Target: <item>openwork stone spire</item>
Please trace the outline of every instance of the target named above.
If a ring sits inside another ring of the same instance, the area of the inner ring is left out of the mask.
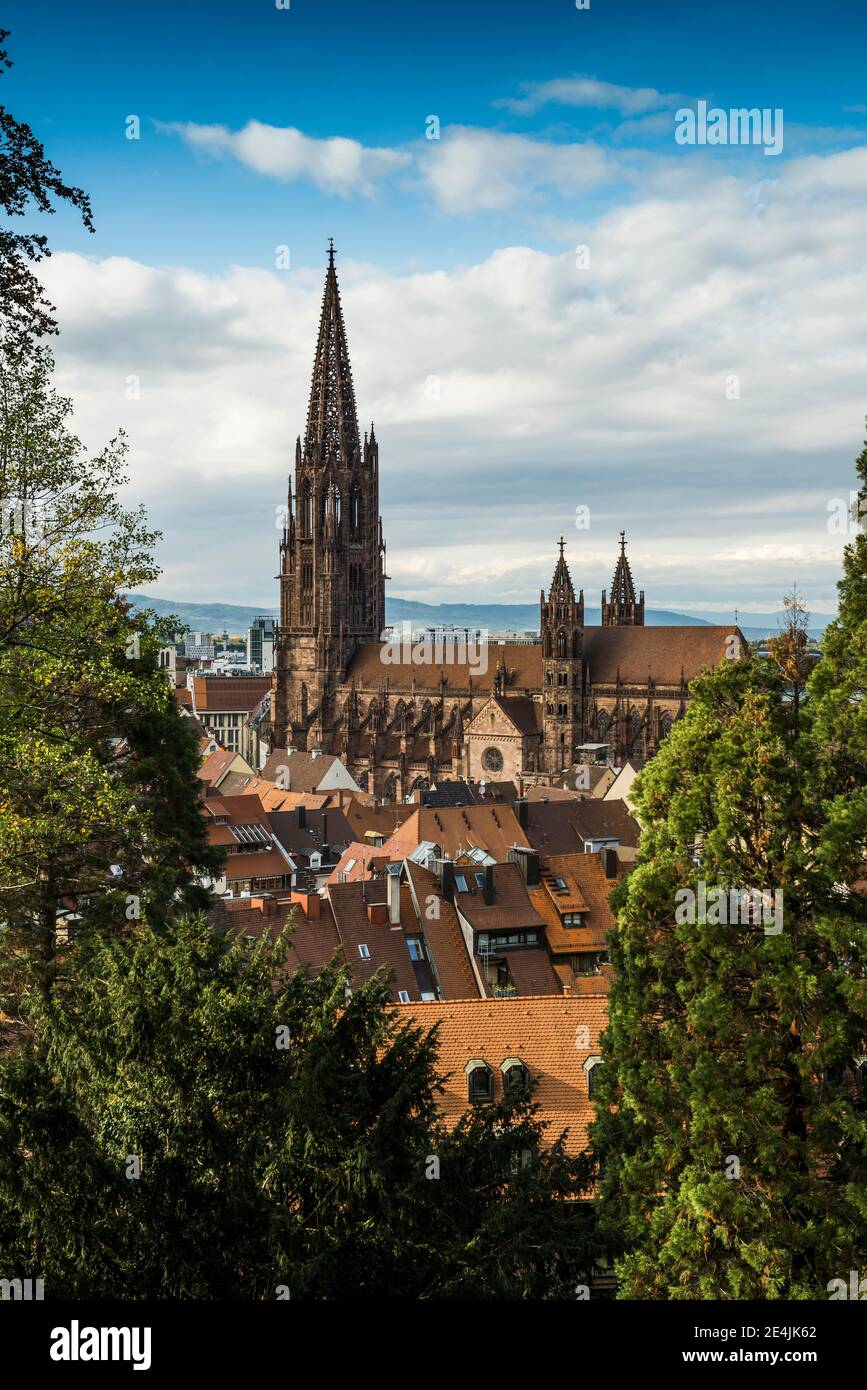
[[[644,592],[637,598],[630,566],[626,554],[625,532],[620,532],[620,554],[617,561],[612,582],[610,602],[603,590],[601,607],[603,626],[628,626],[644,624]]]
[[[333,241],[329,241],[328,262],[318,338],[312,378],[305,437],[305,453],[317,461],[323,461],[332,455],[348,463],[359,450],[359,433],[350,361],[334,260]]]

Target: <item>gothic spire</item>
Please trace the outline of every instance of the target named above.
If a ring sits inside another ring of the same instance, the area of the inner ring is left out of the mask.
[[[552,580],[549,598],[549,602],[573,602],[575,598],[574,590],[568,567],[564,557],[565,539],[561,533],[559,544],[559,556]]]
[[[350,361],[334,259],[333,241],[329,240],[328,261],[316,353],[312,377],[305,438],[305,453],[322,462],[331,454],[347,462],[359,448],[359,433]]]
[[[636,593],[630,567],[626,554],[625,532],[621,530],[620,537],[621,551],[617,561],[612,584],[610,602],[612,606],[619,606],[636,603]]]

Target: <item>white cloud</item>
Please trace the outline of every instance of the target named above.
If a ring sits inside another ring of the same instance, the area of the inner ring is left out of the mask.
[[[681,105],[689,99],[677,93],[663,93],[648,87],[636,88],[615,84],[580,74],[572,77],[555,79],[523,86],[524,95],[519,98],[501,98],[494,102],[494,106],[508,109],[518,114],[531,114],[547,104],[597,109],[613,109],[628,117],[638,116]]]
[[[574,231],[591,248],[589,269],[577,269],[573,254],[504,246],[477,264],[400,276],[371,265],[341,263],[340,275],[362,427],[374,417],[381,448],[382,506],[392,592],[425,599],[531,600],[550,578],[557,536],[564,531],[575,578],[591,600],[610,579],[618,530],[627,527],[634,572],[651,606],[755,603],[770,610],[797,579],[815,610],[833,600],[842,539],[829,533],[827,502],[849,494],[867,399],[867,231],[862,150],[794,162],[760,185],[704,162],[701,176],[663,184]],[[215,275],[65,254],[45,262],[44,275],[64,329],[57,344],[60,386],[77,401],[79,432],[94,446],[123,423],[130,436],[134,488],[166,531],[164,592],[174,596],[274,603],[275,509],[284,499],[296,433],[303,431],[323,269],[270,272],[237,266]],[[590,507],[590,531],[576,528],[577,506]],[[140,378],[140,400],[125,399],[128,376]]]
[[[416,168],[424,184],[443,211],[454,213],[507,208],[544,189],[572,195],[606,180],[611,173],[611,161],[604,151],[591,142],[557,144],[549,141],[477,128],[451,126],[444,131],[441,140],[426,142],[418,154]]]
[[[324,192],[347,196],[353,193],[371,194],[379,180],[398,171],[409,162],[409,155],[403,151],[364,146],[355,140],[338,136],[323,139],[313,138],[292,127],[276,127],[253,120],[236,133],[222,125],[204,125],[192,123],[158,123],[158,128],[164,132],[177,134],[193,149],[215,157],[229,155],[255,171],[281,180],[308,179]]]

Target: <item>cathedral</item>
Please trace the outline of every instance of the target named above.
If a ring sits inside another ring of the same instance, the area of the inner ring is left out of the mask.
[[[280,544],[280,602],[268,739],[272,749],[315,749],[338,754],[361,786],[386,801],[403,800],[416,788],[444,779],[511,780],[517,785],[560,784],[577,764],[598,760],[643,766],[687,707],[689,683],[701,670],[746,651],[736,626],[644,626],[644,591],[637,597],[622,531],[610,592],[601,592],[601,626],[585,625],[583,590],[575,591],[561,536],[549,591],[540,595],[540,642],[531,644],[490,641],[483,661],[460,660],[466,653],[438,646],[431,661],[385,640],[385,544],[379,510],[379,447],[373,427],[361,437],[332,244],[328,261],[304,438],[296,441],[294,487],[290,478],[287,517]]]

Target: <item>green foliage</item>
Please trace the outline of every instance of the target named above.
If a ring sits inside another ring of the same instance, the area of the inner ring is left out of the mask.
[[[29,1040],[0,1063],[0,1268],[38,1270],[50,1295],[75,1297],[274,1298],[282,1285],[293,1298],[527,1297],[570,1294],[588,1259],[590,1226],[581,1204],[570,1200],[587,1182],[586,1165],[542,1144],[543,1129],[530,1098],[472,1112],[450,1133],[438,1113],[435,1038],[402,1020],[378,977],[347,998],[347,975],[336,963],[314,978],[281,972],[287,938],[231,941],[201,917],[123,934],[88,932],[74,949],[68,988],[29,992],[21,1007]],[[140,1158],[140,1178],[126,1177],[132,1155]],[[439,1178],[429,1178],[430,1158],[439,1158]]]
[[[43,214],[53,214],[55,201],[65,202],[79,211],[85,228],[92,232],[93,226],[89,200],[80,189],[65,184],[59,171],[46,157],[43,147],[27,124],[18,121],[0,104],[0,207],[7,218],[21,217],[32,208]],[[0,339],[21,342],[56,330],[52,308],[29,264],[50,255],[46,236],[39,234],[13,231],[9,225],[0,226]],[[10,33],[0,29],[0,76],[13,65],[3,45]]]
[[[621,1298],[801,1298],[826,1296],[826,1283],[867,1260],[867,1123],[845,1067],[863,1052],[867,1025],[865,898],[843,888],[865,855],[865,838],[840,853],[829,830],[836,809],[817,794],[816,767],[829,724],[801,691],[796,621],[770,661],[730,662],[694,682],[690,709],[636,783],[635,798],[644,833],[637,867],[618,892],[616,927],[608,942],[614,970],[600,1109],[592,1139],[602,1170],[602,1211],[609,1247],[620,1249]],[[784,922],[716,922],[712,910],[690,922],[677,894],[698,889],[700,879],[710,888],[781,890]],[[863,764],[851,776],[863,785]]]
[[[208,899],[194,883],[220,862],[208,845],[198,806],[196,742],[178,714],[171,688],[156,659],[165,634],[143,614],[133,617],[118,592],[156,577],[151,551],[156,535],[147,530],[141,511],[127,512],[116,499],[124,480],[122,439],[112,441],[99,456],[87,456],[67,425],[71,406],[50,387],[51,354],[41,349],[0,351],[0,818],[0,1012],[13,1016],[22,970],[37,968],[47,988],[57,966],[56,914],[64,907],[119,927],[132,912],[158,924],[176,901],[199,907]]]

